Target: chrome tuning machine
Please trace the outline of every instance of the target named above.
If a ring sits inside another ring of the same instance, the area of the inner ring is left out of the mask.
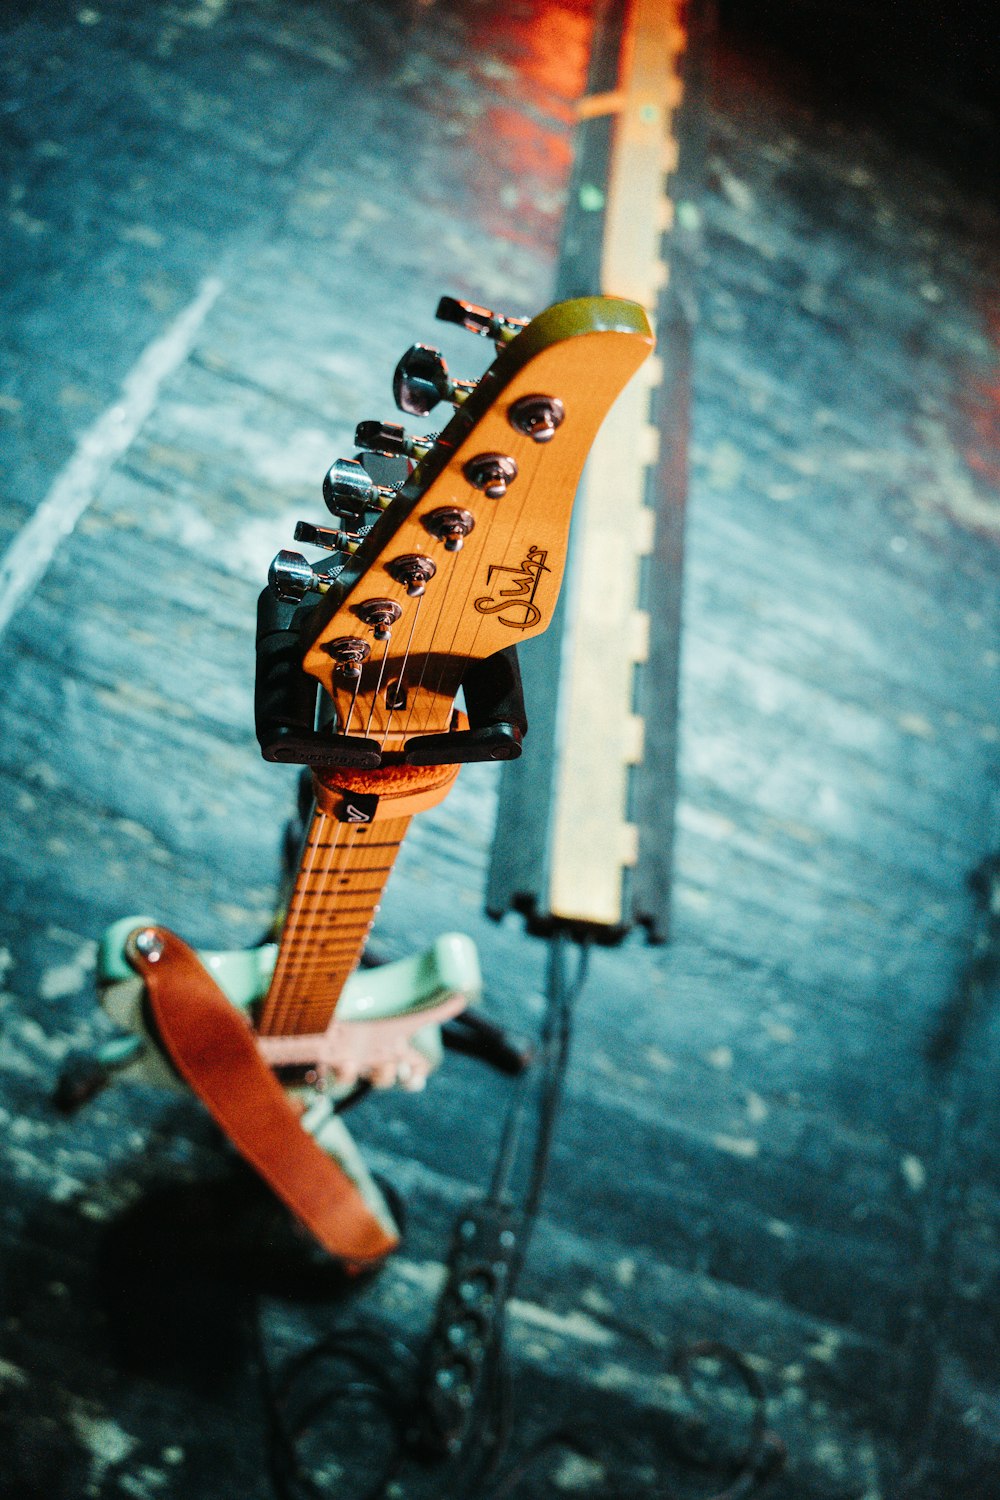
[[[436,313],[437,319],[459,325],[467,330],[488,338],[500,347],[509,342],[527,325],[528,319],[509,317],[486,308],[448,296],[443,296],[439,301]]]
[[[295,525],[294,540],[318,547],[334,552],[353,553],[360,543],[360,537],[356,534],[321,526],[305,521],[300,521]]]
[[[393,376],[393,395],[398,407],[411,415],[425,416],[441,401],[449,401],[455,405],[462,405],[477,385],[473,380],[455,380],[449,375],[446,361],[440,351],[430,346],[418,343],[413,345],[400,359]]]
[[[359,423],[355,433],[355,442],[358,447],[369,452],[390,457],[403,457],[418,461],[429,452],[437,437],[437,433],[418,437],[409,437],[401,425],[370,420]]]
[[[328,509],[337,517],[363,519],[367,511],[383,511],[396,496],[393,489],[375,483],[360,463],[354,460],[339,459],[334,462],[323,481],[323,498]]]
[[[332,579],[315,572],[304,556],[297,552],[282,550],[274,558],[268,571],[268,583],[273,593],[281,600],[298,604],[311,589],[324,594],[331,585]]]

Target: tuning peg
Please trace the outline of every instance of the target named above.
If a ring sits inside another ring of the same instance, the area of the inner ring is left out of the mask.
[[[331,551],[353,553],[360,544],[360,538],[354,534],[317,525],[304,521],[296,523],[294,534],[295,540],[324,548]]]
[[[565,418],[565,408],[560,398],[537,394],[524,396],[508,408],[508,420],[516,430],[532,438],[534,442],[542,444],[550,441]]]
[[[421,554],[406,554],[389,561],[385,566],[390,576],[405,587],[408,597],[418,597],[425,592],[426,585],[436,574],[436,565],[431,559]]]
[[[424,344],[415,344],[403,355],[396,368],[393,379],[393,395],[398,408],[412,415],[425,416],[443,399],[460,406],[475,388],[476,381],[452,379],[449,375],[446,362],[440,351]]]
[[[355,442],[358,447],[381,455],[406,457],[416,460],[423,458],[436,441],[437,433],[419,437],[409,437],[401,425],[370,420],[361,422],[356,428]]]
[[[332,579],[315,573],[304,556],[295,552],[282,550],[273,558],[268,575],[268,584],[282,601],[298,603],[310,589],[325,594],[331,585]]]
[[[392,626],[400,619],[402,612],[400,605],[391,599],[383,598],[374,598],[355,605],[354,612],[364,623],[372,628],[375,640],[384,641],[390,638]]]
[[[497,499],[503,498],[509,486],[518,475],[518,466],[514,458],[497,453],[483,453],[476,456],[465,464],[463,472],[474,486],[485,493],[488,498]]]
[[[440,507],[425,514],[422,519],[423,524],[430,534],[439,540],[443,541],[446,551],[453,552],[461,550],[465,539],[475,527],[475,521],[473,515],[462,507]]]
[[[383,511],[395,497],[395,491],[390,488],[376,484],[367,473],[360,463],[354,460],[337,459],[331,467],[323,481],[323,498],[329,510],[335,515],[362,518],[366,511]]]
[[[360,678],[363,666],[370,656],[371,650],[367,643],[357,637],[345,636],[327,642],[320,648],[332,657],[337,673],[350,681],[356,681]]]
[[[515,318],[496,313],[486,308],[444,295],[440,300],[436,312],[437,319],[459,325],[470,331],[491,339],[498,344],[508,343],[527,325],[528,319]]]

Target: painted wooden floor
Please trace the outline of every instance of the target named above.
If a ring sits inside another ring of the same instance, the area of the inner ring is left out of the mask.
[[[1000,1448],[996,1288],[1000,1269],[995,941],[968,879],[999,848],[997,215],[967,158],[918,151],[875,108],[839,109],[798,70],[721,38],[700,101],[702,184],[678,207],[697,286],[673,942],[593,953],[544,1211],[511,1318],[516,1453],[567,1420],[589,1432],[598,1458],[550,1463],[557,1489],[582,1493],[707,1495],[714,1478],[678,1463],[667,1439],[684,1407],[670,1352],[690,1338],[724,1338],[748,1356],[769,1393],[769,1422],[790,1448],[775,1500],[991,1499]],[[8,1496],[265,1499],[263,1420],[237,1249],[225,1274],[190,1262],[199,1206],[233,1190],[230,1160],[194,1104],[141,1091],[105,1092],[69,1121],[49,1101],[65,1056],[105,1035],[91,992],[96,937],[111,919],[144,909],[203,946],[252,944],[270,921],[294,773],[262,762],[252,735],[253,607],[269,561],[301,518],[322,518],[319,481],[362,417],[389,416],[391,366],[414,339],[440,343],[457,373],[479,374],[481,345],[431,319],[442,290],[524,314],[544,306],[555,272],[574,101],[585,75],[591,9],[572,0],[510,0],[499,28],[493,5],[246,0],[7,7],[4,13],[3,480],[0,544],[21,536],[90,431],[104,432],[108,472],[69,471],[80,519],[64,539],[49,520],[32,543],[52,561],[20,597],[0,646],[4,1190],[3,1489]],[[354,1117],[357,1139],[408,1204],[405,1249],[349,1310],[265,1298],[264,1339],[275,1362],[349,1317],[418,1344],[430,1320],[453,1216],[489,1172],[509,1088],[471,1063],[452,1057],[424,1096],[368,1102]],[[527,1037],[540,1017],[545,951],[512,917],[495,926],[481,915],[496,773],[480,766],[410,835],[378,920],[377,950],[394,958],[457,926],[480,943],[490,1013]],[[149,411],[119,457],[102,414],[130,397],[136,362],[173,329]],[[348,1432],[334,1426],[324,1459],[333,1494],[356,1495]],[[710,1410],[722,1442],[738,1443],[742,1409],[725,1389]],[[542,1464],[516,1494],[552,1493]],[[432,1471],[400,1493],[439,1494]]]

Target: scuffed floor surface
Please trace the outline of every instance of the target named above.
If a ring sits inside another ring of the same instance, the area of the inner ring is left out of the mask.
[[[594,953],[543,1215],[510,1318],[517,1455],[553,1426],[586,1431],[595,1455],[556,1454],[546,1467],[562,1493],[706,1494],[714,1479],[683,1465],[667,1440],[685,1406],[670,1354],[690,1338],[725,1338],[752,1362],[790,1456],[774,1500],[876,1500],[896,1494],[987,1500],[997,1460],[997,1035],[988,986],[968,981],[979,917],[967,877],[996,847],[998,612],[996,217],[891,136],[830,114],[765,69],[722,53],[708,112],[704,193],[678,210],[700,253],[674,939],[667,948]],[[488,4],[122,3],[7,7],[3,15],[4,334],[1,544],[12,544],[47,498],[81,505],[73,533],[37,530],[45,571],[25,585],[0,648],[4,1192],[3,1494],[16,1497],[266,1500],[265,1435],[247,1269],[257,1203],[220,1266],[197,1228],[242,1188],[215,1134],[190,1100],[138,1090],[105,1093],[67,1120],[49,1102],[64,1058],[105,1034],[90,993],[96,938],[111,919],[143,908],[205,947],[253,944],[270,922],[295,775],[260,761],[252,734],[253,607],[269,561],[301,518],[323,519],[318,483],[362,417],[391,418],[391,367],[414,339],[439,343],[457,374],[479,374],[484,346],[431,318],[441,291],[529,314],[548,300],[568,173],[572,102],[585,78],[590,8],[551,0]],[[275,1365],[345,1320],[394,1332],[415,1350],[429,1325],[454,1214],[489,1173],[509,1086],[453,1057],[423,1096],[369,1101],[353,1118],[369,1159],[407,1201],[405,1249],[347,1308],[264,1296],[264,1344]],[[495,787],[490,768],[468,768],[450,800],[415,826],[375,930],[379,953],[395,958],[458,926],[480,943],[490,1013],[524,1037],[537,1028],[545,952],[513,919],[492,927],[480,914]],[[172,337],[135,433],[116,457],[109,410],[130,399],[129,373],[164,334]],[[335,1495],[356,1495],[360,1425],[349,1416],[312,1457]],[[84,436],[98,430],[113,461],[91,491],[57,489]],[[729,1387],[709,1407],[720,1442],[738,1445],[744,1410]],[[516,1493],[550,1494],[544,1463]]]

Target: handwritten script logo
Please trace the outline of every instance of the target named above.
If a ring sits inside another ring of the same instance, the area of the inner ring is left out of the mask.
[[[479,613],[497,615],[498,623],[516,630],[522,630],[539,623],[541,612],[534,602],[541,574],[550,571],[546,566],[547,551],[532,545],[519,566],[489,565],[486,582],[492,587],[490,593],[475,600],[473,605]],[[494,575],[508,575],[507,586],[499,589],[498,597],[494,599],[492,593]]]

